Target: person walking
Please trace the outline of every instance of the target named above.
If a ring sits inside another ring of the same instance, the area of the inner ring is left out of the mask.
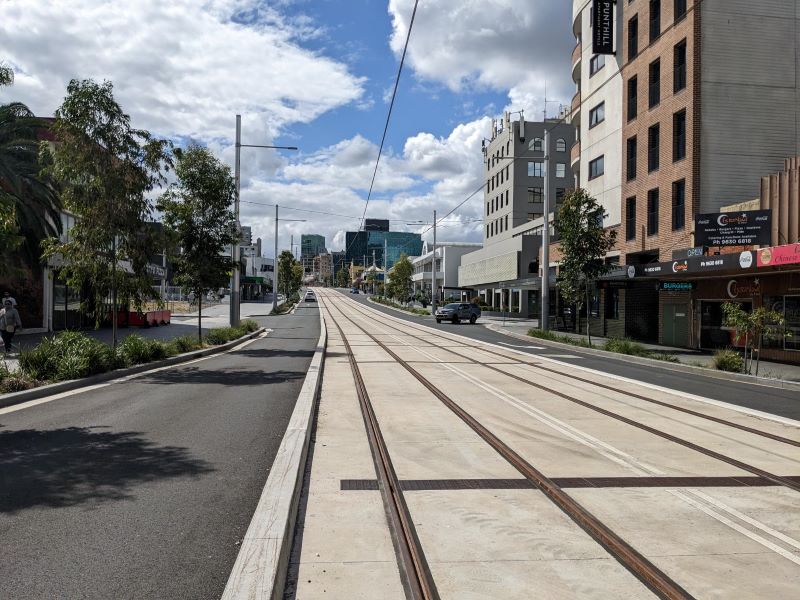
[[[3,299],[3,308],[0,312],[0,336],[2,336],[5,352],[8,353],[12,351],[12,341],[14,336],[18,329],[21,329],[22,323],[18,312],[10,298]]]

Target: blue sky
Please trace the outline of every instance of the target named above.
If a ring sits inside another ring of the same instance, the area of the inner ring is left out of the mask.
[[[209,146],[221,159],[233,165],[234,114],[243,114],[243,143],[297,145],[300,153],[242,149],[242,220],[272,249],[274,203],[281,204],[284,216],[307,221],[280,223],[280,247],[288,247],[289,236],[315,232],[327,237],[329,249],[342,249],[345,231],[357,228],[372,171],[414,0],[140,0],[136,2],[79,0],[54,5],[46,0],[6,0],[0,4],[0,58],[16,70],[15,86],[0,91],[0,101],[21,100],[42,116],[52,114],[61,101],[69,78],[111,79],[116,96],[136,126],[175,140],[194,140]],[[525,109],[527,118],[540,118],[546,85],[549,97],[567,103],[575,90],[570,79],[571,3],[557,0],[421,0],[368,216],[393,219],[393,229],[423,231],[428,228],[404,223],[430,220],[434,208],[442,216],[481,184],[480,140],[488,134],[490,120],[506,110]],[[482,205],[480,194],[457,211],[439,231],[440,239],[480,241]],[[343,217],[304,212],[300,209],[335,213]]]

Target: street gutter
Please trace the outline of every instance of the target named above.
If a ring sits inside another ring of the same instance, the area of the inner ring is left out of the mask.
[[[280,445],[258,503],[223,593],[222,600],[261,599],[282,600],[288,571],[288,566],[309,446],[320,393],[327,339],[327,332],[322,310],[320,308],[320,336],[286,431]]]
[[[0,396],[0,408],[6,407],[90,386],[124,377],[191,361],[203,357],[225,352],[244,342],[260,336],[267,330],[262,327],[257,330],[246,335],[224,344],[180,354],[163,360],[150,362],[125,368],[114,370],[80,379],[58,382]]]
[[[658,368],[671,371],[687,372],[715,379],[723,379],[729,381],[739,381],[748,384],[773,387],[780,389],[800,391],[800,382],[796,382],[717,370],[680,363],[676,363],[612,352],[601,349],[590,349],[579,346],[516,333],[505,330],[500,326],[484,322],[483,326],[492,331],[503,334],[508,336],[560,350],[567,350],[572,353],[611,358],[624,362]]]

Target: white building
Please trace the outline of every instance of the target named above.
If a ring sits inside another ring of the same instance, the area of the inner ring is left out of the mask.
[[[583,188],[603,206],[608,213],[603,226],[612,227],[621,224],[622,167],[623,85],[619,62],[621,55],[596,55],[592,54],[591,24],[592,0],[573,0],[573,32],[576,38],[576,44],[572,57],[572,77],[576,85],[576,93],[572,100],[569,118],[576,131],[577,140],[571,149],[571,162],[576,188]],[[621,48],[622,26],[616,28],[616,47]],[[618,13],[617,23],[621,23],[622,2],[615,5]]]
[[[436,245],[436,284],[440,301],[452,299],[462,300],[462,292],[459,288],[458,279],[458,270],[463,256],[481,249],[482,245],[478,243],[454,242],[444,242]],[[413,289],[415,294],[421,291],[430,297],[432,281],[433,261],[433,246],[424,241],[421,255],[412,259],[414,270],[412,277]]]

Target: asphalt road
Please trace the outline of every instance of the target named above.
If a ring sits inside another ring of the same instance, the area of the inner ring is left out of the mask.
[[[295,403],[320,333],[317,307],[300,307],[295,315],[259,319],[274,332],[237,351],[13,412],[0,412],[0,598],[28,599],[51,598],[154,598],[187,599],[220,598]]]
[[[377,310],[398,318],[454,333],[478,340],[507,346],[529,354],[558,355],[558,360],[656,385],[721,401],[793,419],[800,420],[800,391],[708,377],[695,373],[665,369],[658,366],[647,366],[601,356],[593,356],[552,347],[542,349],[527,348],[524,340],[493,331],[483,327],[466,324],[454,325],[450,323],[437,324],[432,317],[419,316],[384,307],[379,304],[367,302],[367,295],[356,294],[349,297]],[[538,340],[531,337],[530,346],[545,346]]]

